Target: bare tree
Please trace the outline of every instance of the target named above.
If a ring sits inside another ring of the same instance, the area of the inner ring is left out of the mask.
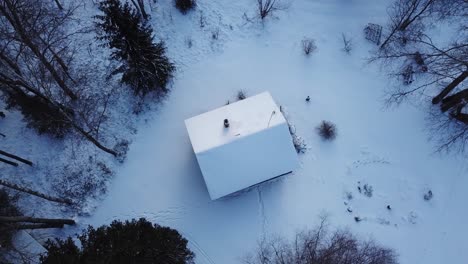
[[[439,142],[439,149],[447,149],[457,143],[462,143],[461,149],[464,149],[465,140],[461,140],[468,136],[464,126],[468,126],[468,91],[466,85],[466,80],[468,76],[468,27],[465,20],[457,18],[464,11],[468,10],[468,2],[457,0],[450,1],[444,0],[396,0],[390,9],[389,33],[385,40],[370,61],[378,61],[382,63],[392,76],[403,81],[401,85],[396,85],[388,90],[387,103],[400,103],[406,99],[413,100],[416,95],[430,98],[432,103],[440,106],[441,112],[446,114],[445,118],[438,117],[429,119],[435,123],[429,126],[432,131],[437,131],[432,137],[439,135],[445,142]],[[450,42],[434,41],[425,29],[447,20],[453,32]],[[453,134],[441,133],[440,124]]]
[[[329,232],[325,220],[322,219],[320,225],[316,228],[310,231],[306,231],[298,232],[293,240],[289,241],[279,237],[271,239],[266,239],[260,242],[258,248],[252,255],[248,256],[244,259],[244,263],[251,264],[326,264],[330,263],[337,264],[346,264],[350,263],[371,264],[375,263],[384,264],[394,264],[398,263],[396,254],[394,250],[383,247],[371,240],[365,241],[360,241],[348,231],[342,230],[337,230],[333,232]]]
[[[0,3],[0,88],[10,107],[19,107],[25,116],[30,119],[32,125],[41,133],[51,132],[58,137],[62,137],[70,128],[74,130],[101,150],[117,156],[115,151],[104,146],[98,139],[101,123],[105,120],[107,107],[102,110],[100,106],[101,102],[94,101],[95,105],[89,105],[89,96],[81,95],[85,99],[77,100],[79,94],[69,86],[84,88],[87,82],[85,73],[80,69],[75,69],[72,64],[75,49],[71,44],[71,37],[76,34],[84,33],[80,30],[68,33],[63,28],[72,18],[75,7],[71,7],[61,13],[50,6],[49,0],[7,0]],[[109,94],[105,93],[101,97],[108,98]],[[67,98],[73,99],[71,103]]]
[[[0,35],[3,40],[0,47],[3,53],[2,60],[9,59],[7,63],[11,66],[12,64],[28,66],[34,66],[37,68],[29,68],[34,71],[42,70],[41,74],[35,74],[34,77],[39,78],[43,80],[49,78],[53,79],[59,88],[68,96],[75,101],[78,97],[75,92],[70,88],[70,84],[76,83],[70,74],[67,62],[71,59],[66,56],[70,52],[67,46],[66,35],[62,29],[63,25],[69,20],[73,12],[73,8],[59,14],[46,2],[42,0],[37,1],[25,0],[4,0],[0,5],[0,14],[2,15],[0,21]],[[5,54],[15,54],[14,58]],[[33,61],[35,65],[25,63]],[[14,70],[20,70],[19,66]],[[20,59],[24,61],[19,62]]]

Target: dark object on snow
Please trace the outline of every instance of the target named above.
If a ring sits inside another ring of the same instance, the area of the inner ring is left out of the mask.
[[[336,131],[336,126],[332,122],[323,120],[321,123],[317,128],[319,135],[325,140],[333,140],[336,136],[337,132]]]
[[[379,24],[368,23],[366,27],[364,29],[365,38],[371,42],[377,45],[381,44],[380,43],[382,32],[382,26],[378,25]]]
[[[192,9],[194,9],[196,5],[196,1],[194,0],[175,0],[175,5],[178,10],[183,14],[185,14]]]
[[[354,220],[357,222],[363,221],[362,220],[359,216],[355,216],[357,217],[354,217]]]
[[[367,197],[371,198],[369,197],[372,197],[373,193],[373,187],[370,185],[366,184],[363,186],[364,192],[364,193]]]
[[[428,201],[432,199],[433,198],[433,194],[431,190],[430,190],[425,194],[424,195],[424,200]]]
[[[228,119],[224,119],[224,127],[227,128],[228,128],[230,124],[229,123]]]
[[[314,52],[317,48],[316,44],[314,39],[313,39],[306,38],[302,40],[302,47],[305,55],[308,55]]]
[[[352,212],[353,212],[351,208],[349,207],[348,206],[347,211],[351,213]]]
[[[305,102],[310,102],[310,96],[307,96],[305,100],[307,101]]]
[[[391,206],[389,205],[387,205],[387,209],[390,210],[391,210]]]
[[[0,111],[0,116],[1,118],[5,118],[6,117],[3,111]]]

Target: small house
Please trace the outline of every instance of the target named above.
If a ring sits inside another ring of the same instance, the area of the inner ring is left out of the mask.
[[[289,126],[280,109],[267,91],[262,93],[199,115],[185,120],[185,124],[188,131],[189,137],[209,193],[212,200],[228,195],[269,180],[292,172],[298,165],[298,159],[289,130]]]

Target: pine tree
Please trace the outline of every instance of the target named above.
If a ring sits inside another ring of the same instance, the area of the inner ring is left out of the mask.
[[[193,263],[194,253],[187,248],[188,241],[179,234],[176,230],[149,222],[143,218],[140,219],[122,222],[120,221],[113,221],[109,226],[102,226],[96,229],[90,226],[78,236],[81,246],[79,249],[70,237],[65,240],[48,241],[46,247],[48,251],[46,254],[41,256],[41,263],[94,263],[98,264],[105,263],[163,263],[180,264]]]
[[[172,76],[175,66],[169,60],[165,54],[166,50],[164,42],[153,43],[152,29],[141,17],[138,11],[132,8],[127,2],[123,4],[118,0],[106,0],[101,2],[99,8],[104,14],[96,16],[97,21],[96,25],[99,31],[99,35],[98,39],[104,41],[106,46],[112,49],[112,58],[121,62],[121,64],[113,73],[115,74],[122,73],[122,82],[128,84],[134,91],[135,95],[144,95],[151,91],[162,92],[166,92],[168,82]]]

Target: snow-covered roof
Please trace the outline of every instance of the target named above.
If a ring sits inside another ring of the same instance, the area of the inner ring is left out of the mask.
[[[189,136],[211,198],[216,199],[289,172],[296,168],[298,161],[286,120],[271,96],[267,91],[262,93],[185,120]],[[229,119],[229,128],[224,127],[224,119]]]

